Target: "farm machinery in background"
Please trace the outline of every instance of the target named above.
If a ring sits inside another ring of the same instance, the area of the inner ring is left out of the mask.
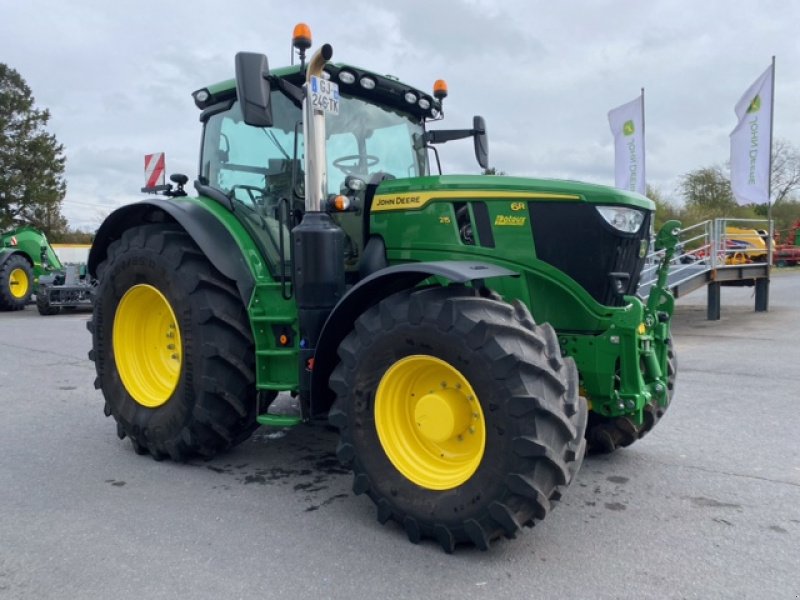
[[[686,229],[693,233],[689,240],[682,240],[676,251],[676,260],[685,264],[703,262],[714,267],[742,265],[757,263],[767,263],[770,250],[768,246],[769,234],[768,230],[731,225],[731,222],[743,223],[743,220],[716,219],[702,222]],[[766,221],[757,220],[752,223],[769,225]],[[773,253],[776,246],[772,243]]]
[[[779,236],[778,243],[773,252],[773,264],[779,267],[792,266],[797,266],[800,262],[800,220],[797,220],[789,231],[788,230],[785,236]]]
[[[57,314],[63,309],[91,308],[97,283],[89,274],[85,258],[75,262],[67,262],[67,259],[62,260],[63,268],[55,273],[49,274],[41,277],[36,294],[36,304],[38,312],[45,317]],[[55,244],[53,249],[58,253],[63,255],[64,251]],[[84,254],[88,254],[88,248],[86,248]]]
[[[725,219],[717,219],[713,223],[718,232],[716,236],[706,237],[705,241],[699,248],[682,253],[678,252],[680,262],[687,263],[712,260],[710,248],[716,247],[716,266],[732,266],[752,264],[769,263],[771,250],[771,264],[778,267],[795,266],[800,264],[800,220],[783,235],[777,234],[771,242],[769,230],[752,228],[728,224],[732,221]],[[716,238],[716,242],[708,241]]]
[[[85,257],[72,265],[72,260],[62,261],[53,245],[49,243],[44,233],[31,226],[23,226],[0,234],[0,310],[7,311],[22,310],[35,294],[38,312],[43,315],[57,314],[63,308],[90,307],[96,282],[87,273]]]
[[[28,304],[42,277],[53,274],[63,269],[63,265],[49,243],[44,233],[30,226],[23,226],[0,234],[0,311],[21,310]]]

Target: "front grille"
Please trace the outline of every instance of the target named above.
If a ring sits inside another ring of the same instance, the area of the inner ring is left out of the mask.
[[[621,297],[614,291],[609,274],[613,272],[627,273],[630,277],[624,293],[630,295],[635,293],[645,257],[640,248],[650,229],[651,214],[649,210],[638,233],[630,234],[617,231],[605,221],[593,205],[582,203],[554,203],[550,201],[530,201],[529,206],[530,219],[537,257],[563,271],[584,287],[593,298],[602,304],[610,306],[619,306],[624,303]]]

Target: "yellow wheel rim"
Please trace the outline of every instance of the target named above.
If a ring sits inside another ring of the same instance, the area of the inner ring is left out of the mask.
[[[9,286],[11,295],[15,298],[21,299],[26,297],[30,288],[30,282],[27,273],[22,268],[16,268],[11,271],[9,278]]]
[[[395,468],[413,483],[430,490],[448,490],[461,485],[472,477],[482,460],[486,441],[486,428],[483,413],[477,396],[466,378],[455,367],[440,359],[426,355],[412,355],[395,362],[381,378],[375,398],[375,419],[378,436],[384,451]]]
[[[167,402],[177,386],[180,376],[182,360],[181,335],[177,320],[170,304],[164,295],[152,285],[140,284],[132,287],[126,292],[120,301],[115,314],[113,329],[113,349],[118,371],[124,387],[138,404],[151,408],[159,407]]]

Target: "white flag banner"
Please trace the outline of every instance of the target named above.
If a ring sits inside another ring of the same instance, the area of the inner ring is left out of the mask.
[[[739,122],[730,135],[731,145],[730,163],[731,167],[731,189],[738,204],[761,204],[769,202],[769,191],[773,77],[772,64],[748,89],[735,106],[735,112]]]
[[[634,100],[609,111],[608,116],[610,127],[615,139],[615,185],[619,188],[645,194],[644,116],[643,105],[643,95]]]

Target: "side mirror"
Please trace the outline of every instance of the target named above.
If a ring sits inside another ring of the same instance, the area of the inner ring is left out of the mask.
[[[267,57],[262,54],[246,52],[238,52],[235,58],[236,89],[244,122],[249,125],[260,127],[271,127],[273,123],[270,98],[269,70]]]
[[[474,145],[476,160],[483,169],[487,169],[489,167],[488,156],[488,140],[486,132],[486,127],[484,117],[475,115],[473,119],[474,141]]]

